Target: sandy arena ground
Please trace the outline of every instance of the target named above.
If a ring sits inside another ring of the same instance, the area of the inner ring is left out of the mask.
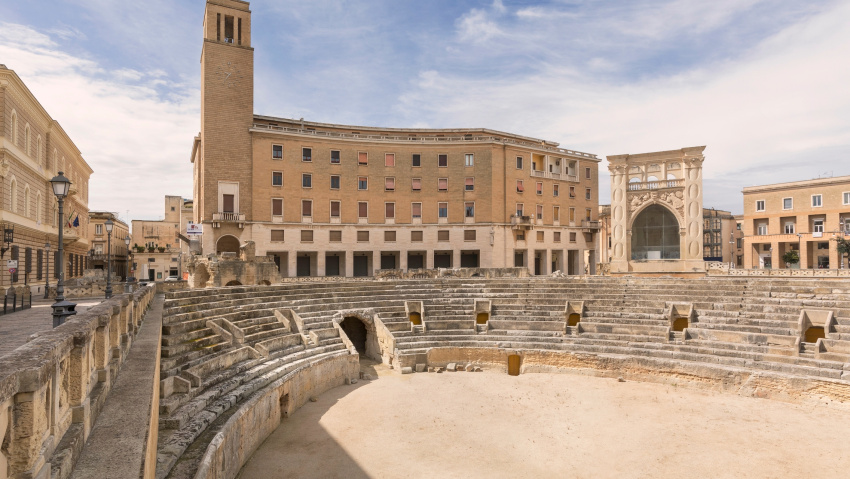
[[[682,387],[563,374],[526,374],[514,378],[502,373],[424,373],[408,375],[382,371],[379,379],[333,389],[304,405],[266,440],[242,470],[239,479],[306,478],[458,478],[463,477],[514,478],[727,478],[850,477],[850,412],[705,392]]]

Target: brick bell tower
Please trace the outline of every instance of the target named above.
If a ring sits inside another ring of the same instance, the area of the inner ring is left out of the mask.
[[[218,250],[233,251],[234,245],[245,241],[246,223],[252,216],[251,192],[252,186],[252,142],[249,130],[253,121],[253,49],[251,45],[251,13],[248,2],[237,0],[207,0],[203,28],[204,36],[201,59],[201,130],[195,177],[195,222],[204,222],[203,251],[207,255]]]

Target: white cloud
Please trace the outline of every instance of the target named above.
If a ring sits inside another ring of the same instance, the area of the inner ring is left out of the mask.
[[[492,20],[488,12],[478,9],[473,9],[459,20],[458,25],[458,35],[461,40],[476,43],[484,42],[495,36],[501,35],[502,33],[495,21]]]
[[[62,125],[94,171],[90,184],[90,209],[118,212],[123,218],[128,209],[133,219],[161,217],[163,210],[163,196],[168,195],[191,196],[192,188],[191,164],[189,158],[192,139],[199,130],[199,92],[194,88],[167,80],[161,71],[144,72],[127,68],[112,70],[101,67],[97,61],[68,54],[50,36],[22,25],[0,24],[0,60],[17,73],[52,117]]]
[[[745,185],[812,177],[820,170],[833,170],[837,174],[850,174],[846,158],[850,151],[850,63],[850,29],[846,29],[846,19],[850,17],[850,5],[846,4],[809,16],[771,36],[746,52],[738,52],[732,57],[668,75],[606,83],[587,71],[577,75],[573,68],[550,64],[529,77],[481,81],[434,70],[423,76],[401,101],[411,110],[431,107],[430,123],[484,126],[560,141],[562,146],[604,155],[647,152],[707,144],[706,179],[723,178],[733,183],[738,191]],[[706,205],[740,210],[740,198],[729,198],[727,186],[723,194],[707,191]],[[699,13],[693,2],[677,2],[664,17],[670,20],[684,9]],[[592,59],[589,65],[592,70],[616,68],[605,59]],[[824,151],[844,152],[844,158],[823,157]],[[757,174],[734,175],[747,167],[756,169]],[[721,15],[710,20],[715,26],[729,19]],[[781,175],[776,163],[795,165],[781,168]]]

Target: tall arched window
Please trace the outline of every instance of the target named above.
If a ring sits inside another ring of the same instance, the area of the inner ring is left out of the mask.
[[[14,213],[18,212],[17,204],[18,202],[17,198],[18,194],[17,187],[17,181],[13,176],[10,182],[10,210]]]
[[[40,135],[37,136],[36,145],[36,162],[40,165],[41,165],[43,160],[42,156],[43,152],[42,143],[42,139]]]
[[[17,124],[18,120],[16,111],[12,109],[11,118],[11,124],[10,122],[11,130],[11,139],[13,145],[17,145],[17,141],[18,137],[17,132]]]
[[[54,149],[53,153],[52,164],[52,168],[50,169],[53,174],[56,174],[58,171],[58,167],[57,163],[58,153],[56,149]]]
[[[42,197],[41,192],[38,192],[36,196],[36,201],[35,205],[36,213],[36,223],[41,224],[43,219],[42,212]]]
[[[30,193],[30,189],[29,185],[25,185],[24,192],[23,213],[22,211],[23,216],[27,217],[31,217]]]
[[[31,156],[31,136],[29,123],[25,125],[24,142],[24,151],[27,156]]]

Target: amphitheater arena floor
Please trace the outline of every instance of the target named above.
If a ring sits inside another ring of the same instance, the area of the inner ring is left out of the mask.
[[[496,371],[404,374],[381,370],[378,379],[332,389],[296,411],[265,441],[241,471],[239,479],[300,478],[458,478],[463,477],[514,478],[706,478],[846,477],[850,468],[850,446],[845,437],[850,428],[850,411],[722,394],[678,386],[564,374],[525,374],[514,378]]]

